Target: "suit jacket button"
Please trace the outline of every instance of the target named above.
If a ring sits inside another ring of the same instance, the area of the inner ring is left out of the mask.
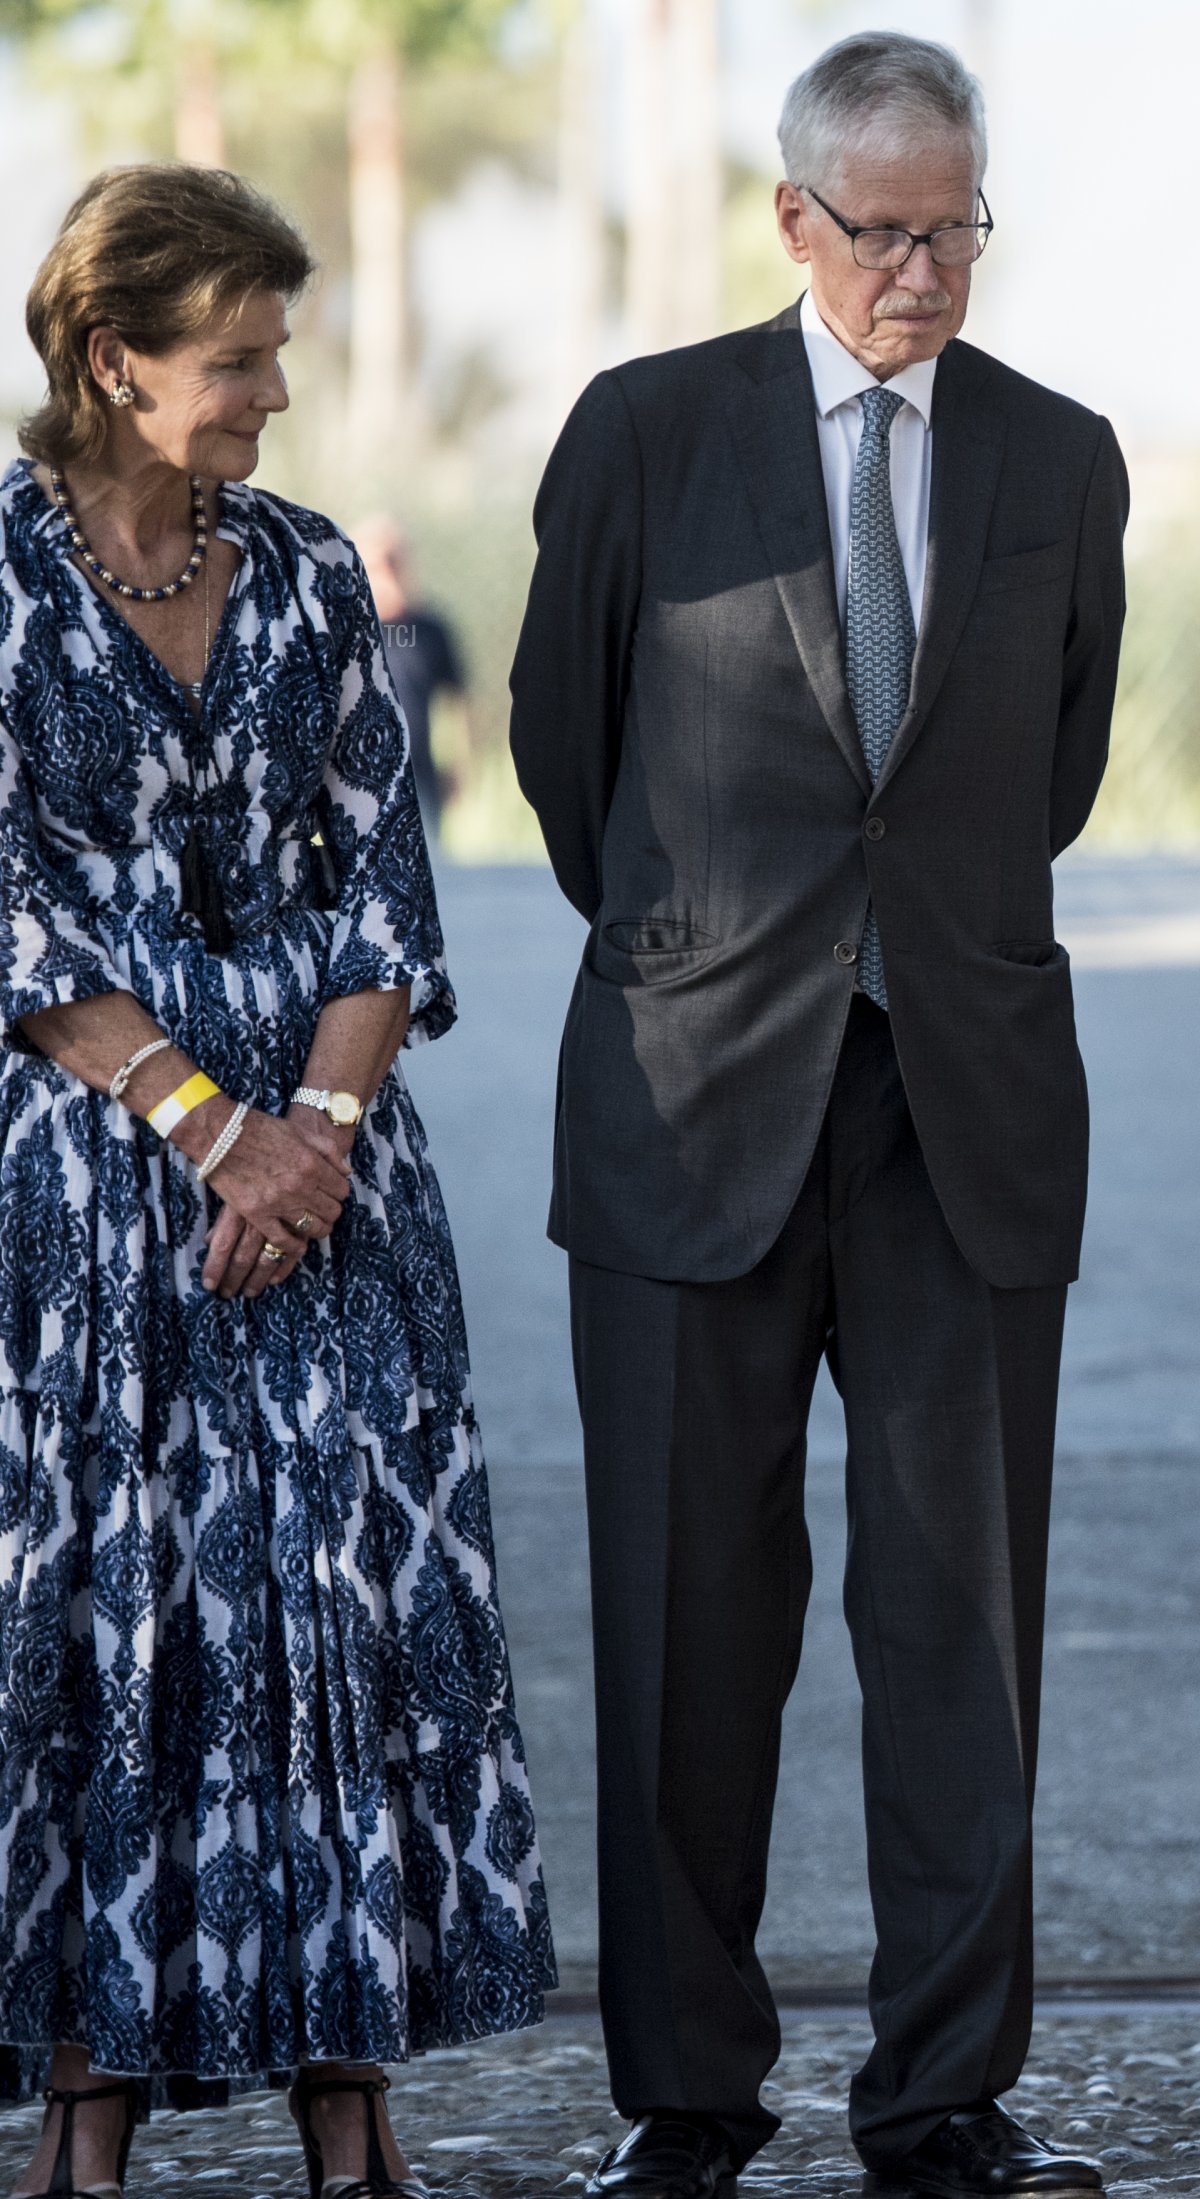
[[[873,816],[867,820],[864,828],[866,837],[873,841],[880,841],[886,834],[886,825],[883,819],[877,816]]]
[[[837,962],[844,965],[853,965],[858,959],[858,949],[856,944],[846,941],[836,943],[834,950],[834,957]]]

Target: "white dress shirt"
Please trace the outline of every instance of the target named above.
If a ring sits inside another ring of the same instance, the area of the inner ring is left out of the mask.
[[[800,320],[814,387],[818,433],[828,511],[839,613],[844,631],[848,578],[851,488],[862,427],[861,392],[881,385],[823,323],[809,291],[802,299]],[[926,565],[932,449],[931,418],[937,359],[906,366],[883,385],[905,399],[893,422],[890,435],[891,485],[898,539],[911,599],[915,629],[920,628]]]

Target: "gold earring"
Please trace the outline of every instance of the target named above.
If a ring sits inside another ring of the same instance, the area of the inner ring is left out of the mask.
[[[109,392],[109,401],[115,406],[123,408],[133,404],[135,397],[135,392],[133,386],[122,378],[118,378],[117,382]]]

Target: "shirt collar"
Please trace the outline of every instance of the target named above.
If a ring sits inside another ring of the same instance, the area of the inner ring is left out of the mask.
[[[855,358],[820,318],[810,291],[804,294],[801,304],[800,321],[811,371],[817,411],[824,417],[868,389],[880,386],[875,376]],[[919,413],[927,431],[931,424],[937,358],[907,366],[884,384],[909,403]]]

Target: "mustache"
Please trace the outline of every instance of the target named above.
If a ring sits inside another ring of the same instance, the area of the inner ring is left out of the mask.
[[[899,293],[888,294],[878,301],[873,309],[873,318],[876,322],[890,318],[922,316],[931,319],[952,308],[952,301],[946,292],[940,291],[917,300],[911,294]]]

